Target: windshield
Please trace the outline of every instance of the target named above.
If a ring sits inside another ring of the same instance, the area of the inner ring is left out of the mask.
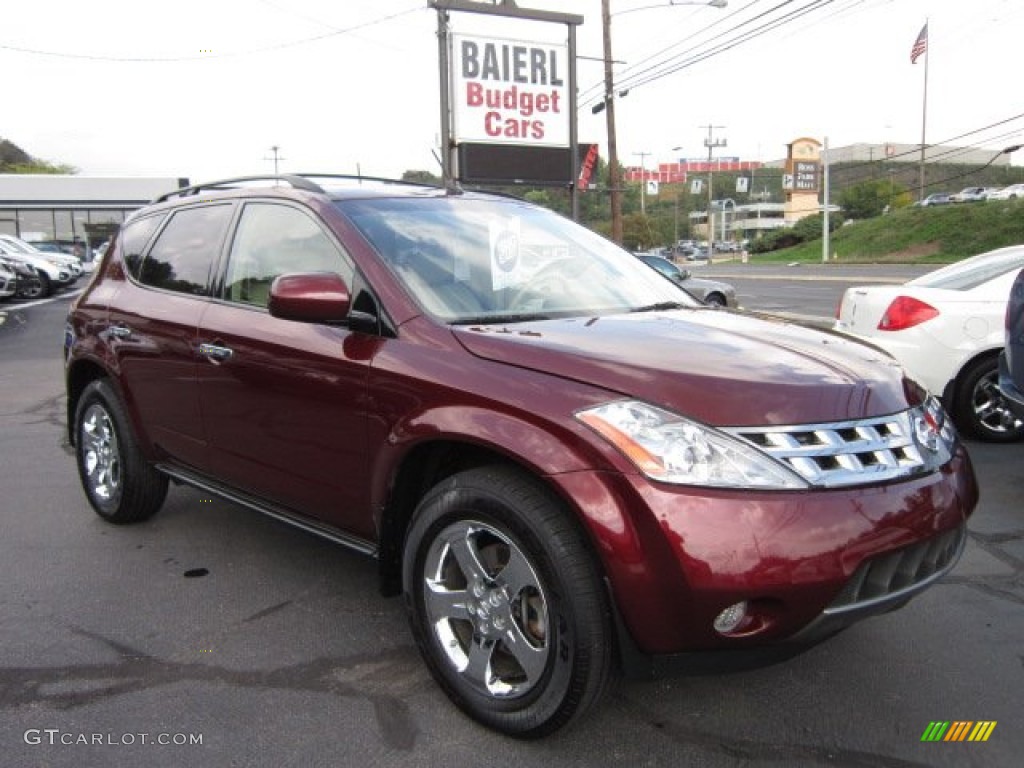
[[[339,201],[337,206],[353,221],[424,309],[437,318],[450,323],[512,322],[557,316],[600,315],[671,306],[701,306],[696,301],[623,250],[598,235],[550,211],[514,200],[447,197],[356,200]]]
[[[910,281],[908,284],[934,288],[963,291],[970,290],[999,276],[1024,267],[1024,248],[1015,246],[978,255],[950,265]]]

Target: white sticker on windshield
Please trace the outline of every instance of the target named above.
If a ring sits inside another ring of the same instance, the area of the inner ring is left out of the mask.
[[[492,289],[496,291],[519,284],[525,279],[520,250],[520,221],[517,217],[500,221],[492,221],[489,225],[489,233],[491,260]]]

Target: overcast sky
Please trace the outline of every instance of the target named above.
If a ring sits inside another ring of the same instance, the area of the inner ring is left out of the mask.
[[[278,145],[281,170],[398,175],[409,168],[440,172],[433,153],[439,135],[437,17],[424,0],[179,0],[169,3],[27,0],[5,3],[0,38],[0,134],[37,157],[77,166],[86,175],[187,176],[194,181],[273,170],[271,146]],[[1004,0],[730,0],[727,7],[668,6],[668,0],[611,0],[613,56],[619,81],[668,59],[685,64],[717,44],[736,43],[731,48],[644,83],[645,74],[616,105],[621,162],[639,165],[642,151],[648,166],[682,156],[704,157],[708,123],[729,146],[715,154],[767,161],[784,157],[786,143],[800,137],[828,138],[832,147],[858,142],[920,142],[924,60],[910,64],[910,50],[926,18],[929,22],[927,141],[999,148],[1024,142],[1024,96],[1020,50],[1024,27],[1024,1]],[[605,116],[590,113],[602,90],[600,0],[519,0],[519,6],[581,14],[586,19],[578,34],[580,65],[580,141],[606,142]],[[495,28],[475,14],[452,14],[455,32],[549,42],[565,39],[565,28],[556,24]],[[755,30],[786,12],[807,11],[772,30]],[[1023,151],[1012,162],[1024,164]]]

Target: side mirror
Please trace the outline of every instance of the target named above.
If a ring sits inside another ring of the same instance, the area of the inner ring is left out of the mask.
[[[691,272],[688,270],[681,270],[679,274],[680,281],[685,281],[691,277]]]
[[[291,273],[278,276],[271,285],[268,308],[271,315],[278,318],[300,322],[338,325],[347,323],[351,302],[350,292],[343,279],[338,274],[327,272]]]

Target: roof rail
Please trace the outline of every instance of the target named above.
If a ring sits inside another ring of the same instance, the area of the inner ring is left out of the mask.
[[[409,186],[438,188],[443,189],[443,185],[439,183],[434,183],[373,176],[345,174],[317,173],[298,173],[292,174],[305,179],[335,179],[360,182],[369,182]]]
[[[317,193],[325,193],[321,187],[308,179],[296,174],[288,174],[286,175],[262,175],[237,177],[204,183],[181,188],[163,194],[151,202],[156,203],[164,202],[172,198],[199,194],[204,191],[238,188],[244,182],[264,181],[285,182],[289,184],[294,188]]]

